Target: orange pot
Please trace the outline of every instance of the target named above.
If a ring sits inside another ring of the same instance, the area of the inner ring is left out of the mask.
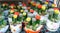
[[[37,28],[40,28],[37,30],[36,28],[36,31],[34,31],[31,29],[29,29],[25,27],[24,29],[26,33],[39,33],[41,30],[43,26],[44,25],[39,25],[41,26]]]

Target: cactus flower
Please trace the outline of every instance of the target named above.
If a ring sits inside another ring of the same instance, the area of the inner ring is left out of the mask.
[[[45,4],[48,4],[48,2],[45,2]]]
[[[14,11],[14,9],[12,9],[11,8],[10,13],[13,13]]]
[[[37,15],[34,17],[38,20],[40,20],[41,17],[38,15]]]
[[[26,16],[26,12],[23,12],[23,16]]]
[[[42,9],[42,5],[39,4],[37,7],[40,9],[41,7]]]
[[[28,17],[26,19],[27,22],[31,21],[31,19],[32,18]]]
[[[59,10],[54,10],[55,14],[59,14]]]
[[[19,12],[13,12],[15,13],[13,14],[18,16],[19,14]]]
[[[56,4],[52,4],[52,7],[56,7]]]
[[[36,6],[36,2],[35,2],[31,5]]]
[[[20,12],[24,12],[24,10],[20,10]]]
[[[33,13],[35,11],[32,9],[30,9],[30,12]]]
[[[13,15],[13,18],[17,18],[17,15]]]
[[[42,6],[42,10],[45,10],[46,8],[46,6]]]

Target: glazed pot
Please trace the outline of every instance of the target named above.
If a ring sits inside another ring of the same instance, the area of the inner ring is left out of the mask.
[[[14,24],[16,25],[12,24],[12,18],[8,18],[10,24],[10,28],[12,33],[20,33],[22,28],[22,23],[18,23]]]
[[[16,24],[15,26],[10,24],[10,28],[12,33],[20,33],[22,28],[22,25],[20,24]]]
[[[57,22],[53,22],[49,20],[47,20],[46,25],[46,27],[48,30],[53,32],[58,30],[59,26],[59,21]]]
[[[36,30],[36,31],[33,30],[26,27],[24,29],[26,33],[39,33],[41,30],[43,26],[44,25],[40,25]]]
[[[0,33],[5,33],[8,29],[9,25],[6,25],[6,26],[0,29]]]

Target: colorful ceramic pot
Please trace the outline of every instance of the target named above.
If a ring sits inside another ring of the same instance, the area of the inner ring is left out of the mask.
[[[22,28],[21,24],[16,24],[18,25],[13,26],[15,25],[10,25],[11,32],[14,33],[20,33]]]
[[[46,25],[48,30],[51,31],[57,31],[59,27],[59,22],[58,24],[59,20],[58,22],[53,22],[49,20],[47,20]]]
[[[10,18],[8,18],[10,24],[10,28],[12,33],[20,33],[22,28],[22,23],[20,23],[12,24],[12,19]]]

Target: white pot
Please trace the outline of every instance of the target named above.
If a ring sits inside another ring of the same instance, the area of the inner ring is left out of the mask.
[[[12,25],[10,25],[11,32],[14,33],[20,33],[22,28],[22,24],[17,24],[16,26]]]
[[[16,24],[15,26],[11,24],[12,20],[12,18],[8,18],[8,20],[10,24],[10,28],[12,33],[17,33],[21,32],[22,26],[21,22],[20,24]],[[15,31],[14,32],[14,30],[15,30]]]
[[[58,30],[59,26],[59,23],[56,23],[49,20],[47,20],[46,24],[47,28],[49,31],[53,31],[53,32]]]
[[[0,33],[5,33],[8,29],[9,25],[5,26],[5,27],[0,29]]]

